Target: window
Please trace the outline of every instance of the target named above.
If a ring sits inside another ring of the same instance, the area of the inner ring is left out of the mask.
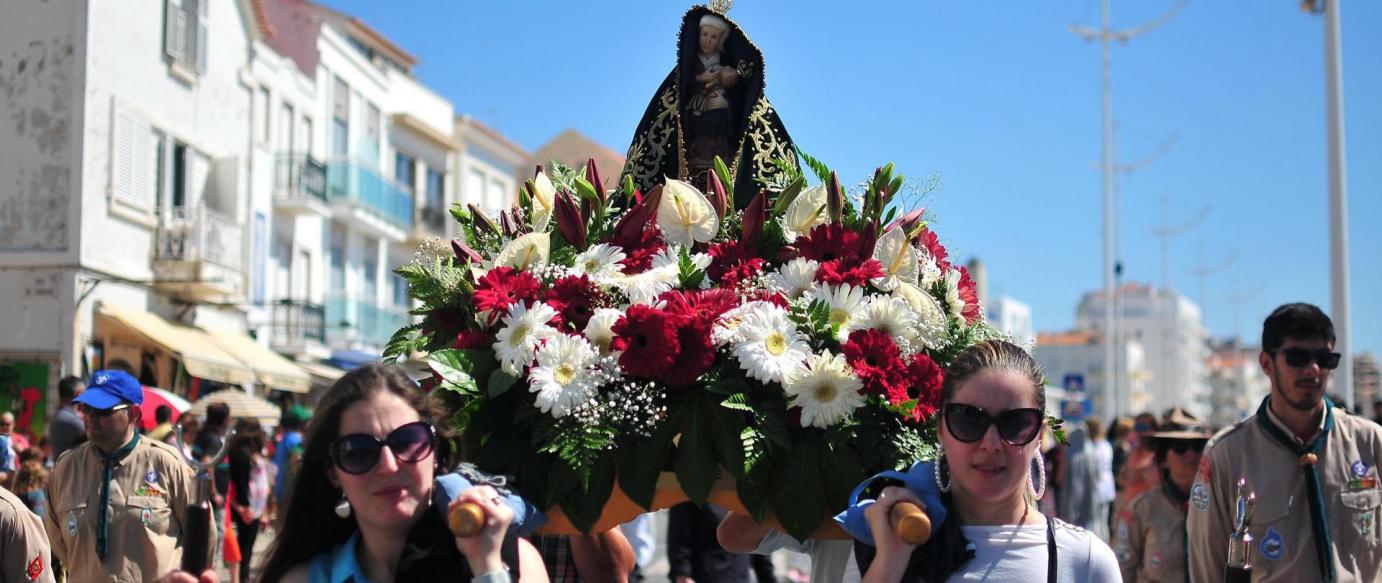
[[[294,154],[295,135],[294,130],[295,111],[293,107],[287,103],[283,103],[280,109],[279,131],[277,140],[276,147],[281,153],[288,154]]]
[[[395,158],[394,178],[396,183],[401,187],[410,192],[414,191],[415,179],[415,167],[416,163],[414,158],[402,152],[397,152]]]
[[[188,195],[188,186],[191,162],[189,148],[181,142],[176,142],[173,148],[172,161],[171,205],[174,211],[178,211],[187,205]]]
[[[159,166],[161,134],[134,113],[117,109],[114,120],[114,141],[112,155],[111,196],[140,210],[152,211],[158,201]]]
[[[208,0],[165,0],[164,44],[165,54],[169,61],[198,74],[204,74],[206,70],[207,36],[207,25],[209,6]]]
[[[339,230],[333,229],[330,240],[329,254],[330,272],[330,288],[337,293],[346,293],[346,280],[344,258],[344,236]]]
[[[349,120],[350,89],[346,82],[341,77],[336,77],[334,81],[333,96],[333,117],[343,120]]]
[[[302,137],[300,141],[302,145],[302,152],[308,155],[314,155],[314,123],[311,117],[304,116],[302,119],[301,128]]]
[[[441,172],[429,166],[426,172],[426,178],[425,205],[433,209],[442,209],[444,205],[444,174]]]
[[[293,298],[292,292],[294,285],[294,266],[289,262],[293,261],[292,248],[292,240],[280,237],[275,240],[273,251],[274,283],[273,290],[273,298],[280,300]]]
[[[252,256],[251,275],[253,282],[251,300],[254,304],[262,305],[265,299],[267,271],[266,264],[268,230],[266,214],[256,211],[253,221],[251,251]]]
[[[267,88],[261,87],[255,93],[253,114],[254,118],[256,140],[262,144],[268,144],[272,136],[271,131],[271,102],[269,92]]]
[[[312,289],[311,284],[311,252],[304,250],[300,250],[296,256],[294,264],[292,266],[292,297],[305,301],[310,301]]]
[[[392,300],[393,305],[402,309],[406,309],[409,307],[408,286],[407,281],[401,276],[394,275],[391,279],[393,288]]]
[[[381,130],[380,109],[374,104],[366,101],[366,107],[363,133],[359,150],[357,154],[361,161],[376,169],[379,165],[380,157]]]
[[[466,203],[476,204],[488,213],[493,213],[496,209],[493,205],[493,203],[487,196],[485,192],[485,175],[477,169],[471,169],[465,178],[464,187],[461,192],[461,200]]]
[[[377,288],[378,276],[378,269],[377,246],[371,241],[367,241],[366,249],[364,250],[365,258],[362,262],[362,280],[363,284],[361,298],[365,303],[376,304],[378,301],[378,292]]]
[[[506,197],[508,190],[504,182],[497,179],[491,179],[487,193],[491,200],[491,204],[496,208],[501,208],[505,206],[507,202]]]

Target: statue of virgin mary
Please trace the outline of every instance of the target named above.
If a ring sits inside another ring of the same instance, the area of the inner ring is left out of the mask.
[[[796,154],[785,127],[764,94],[764,67],[762,54],[737,25],[719,10],[697,5],[684,15],[678,37],[677,64],[659,87],[637,127],[621,175],[631,177],[635,185],[645,193],[668,177],[688,181],[707,191],[715,157],[721,157],[729,169],[738,208],[742,208],[782,172],[774,160],[781,160],[796,168]]]

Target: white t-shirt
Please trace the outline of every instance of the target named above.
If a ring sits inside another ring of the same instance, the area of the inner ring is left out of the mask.
[[[961,526],[965,536],[975,548],[976,554],[966,565],[963,571],[954,574],[947,580],[952,582],[975,581],[1026,583],[1040,583],[1045,581],[1048,565],[1046,525]],[[1066,583],[1121,581],[1121,574],[1114,554],[1107,544],[1086,530],[1055,519],[1054,527],[1057,552],[1057,582]]]
[[[776,550],[788,550],[809,555],[812,563],[811,572],[811,583],[860,583],[861,577],[853,552],[853,540],[823,540],[811,539],[803,543],[776,529],[768,531],[752,554],[769,555]]]

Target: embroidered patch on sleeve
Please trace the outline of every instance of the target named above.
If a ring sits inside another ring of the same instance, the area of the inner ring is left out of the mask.
[[[35,556],[31,562],[27,565],[26,573],[30,581],[36,581],[43,572],[45,567],[42,560],[42,556],[41,553]]]
[[[1204,482],[1196,482],[1192,487],[1190,493],[1190,503],[1197,511],[1205,511],[1209,508],[1210,496],[1207,486]]]

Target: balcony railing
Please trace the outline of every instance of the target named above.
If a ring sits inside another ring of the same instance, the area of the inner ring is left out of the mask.
[[[204,206],[200,206],[190,210],[183,207],[174,209],[173,216],[160,227],[154,259],[164,261],[201,262],[211,263],[237,271],[241,270],[245,241],[242,227],[231,218]]]
[[[425,229],[431,234],[442,236],[446,234],[446,221],[449,216],[449,212],[441,208],[431,206],[427,206],[420,209],[419,214],[419,218],[420,226]]]
[[[308,340],[325,343],[326,310],[324,306],[303,301],[284,299],[272,306],[272,329],[271,344],[276,348],[299,348],[304,346]]]
[[[326,202],[326,166],[308,155],[292,154],[282,154],[277,157],[275,177],[275,196],[284,199],[294,199],[311,198]]]
[[[404,308],[380,305],[342,296],[327,297],[325,309],[326,321],[333,332],[339,331],[344,337],[374,344],[382,348],[397,330],[410,323],[410,317]]]
[[[327,195],[330,201],[345,201],[364,209],[395,225],[406,229],[412,227],[413,217],[413,209],[412,198],[409,192],[392,181],[383,177],[373,170],[355,162],[334,161],[326,164],[327,186]]]

